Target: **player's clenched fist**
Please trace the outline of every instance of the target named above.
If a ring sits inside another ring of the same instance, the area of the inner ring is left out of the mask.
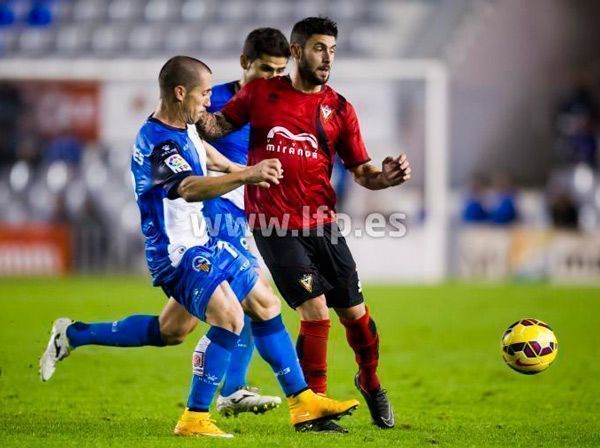
[[[260,162],[253,166],[248,167],[247,170],[246,184],[257,185],[262,188],[269,188],[271,184],[279,185],[279,181],[283,176],[283,169],[280,160],[275,158],[271,159],[267,159]]]

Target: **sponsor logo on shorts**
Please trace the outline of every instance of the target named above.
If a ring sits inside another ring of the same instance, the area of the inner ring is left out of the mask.
[[[240,268],[240,272],[241,270],[242,272],[248,270],[250,267],[250,261],[246,259]]]
[[[198,272],[202,271],[208,273],[209,273],[211,269],[211,265],[210,261],[206,258],[202,256],[196,256],[192,261],[192,266],[194,270]]]
[[[304,288],[307,292],[312,293],[314,284],[314,279],[313,274],[309,274],[307,273],[302,276],[299,280],[300,285]]]

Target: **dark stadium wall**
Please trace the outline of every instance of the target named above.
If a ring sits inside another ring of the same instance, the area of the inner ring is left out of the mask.
[[[451,182],[454,187],[464,187],[474,171],[490,173],[500,170],[509,171],[520,186],[543,186],[553,162],[553,115],[557,100],[563,90],[568,86],[574,72],[583,69],[595,71],[596,83],[599,78],[600,54],[597,50],[600,43],[600,28],[594,18],[600,17],[600,2],[588,1],[569,2],[560,0],[508,0],[495,3],[494,12],[490,15],[462,61],[452,69],[451,101]]]

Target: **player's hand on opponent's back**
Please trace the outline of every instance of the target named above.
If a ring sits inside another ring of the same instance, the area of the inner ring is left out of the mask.
[[[249,166],[246,170],[246,176],[245,183],[247,184],[256,185],[262,188],[269,188],[272,184],[279,185],[279,179],[283,178],[283,169],[280,160],[275,158],[264,160],[252,166]]]
[[[382,173],[386,183],[390,186],[396,186],[410,179],[411,175],[411,169],[410,164],[405,154],[402,154],[397,157],[386,157],[382,163]]]

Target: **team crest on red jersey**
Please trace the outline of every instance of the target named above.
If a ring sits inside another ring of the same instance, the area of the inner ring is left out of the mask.
[[[326,120],[331,116],[331,115],[333,111],[328,105],[321,105],[321,113],[325,121]]]

